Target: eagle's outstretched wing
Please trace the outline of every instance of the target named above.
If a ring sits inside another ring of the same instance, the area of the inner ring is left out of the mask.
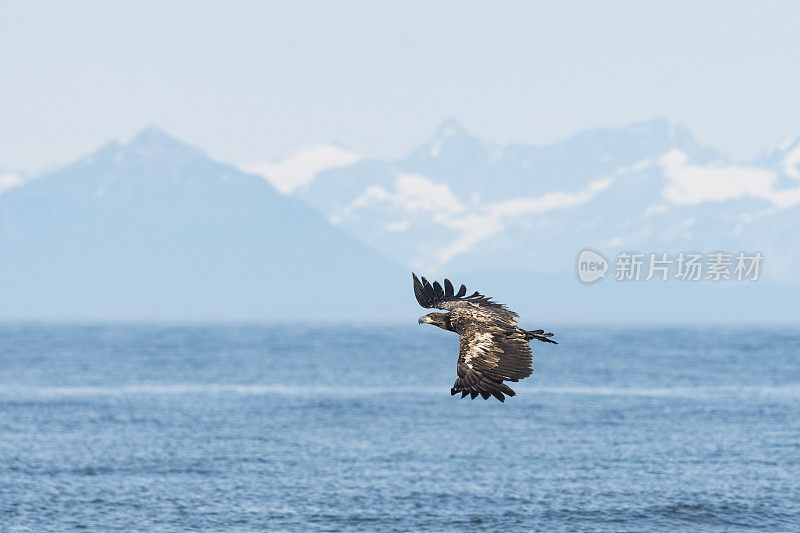
[[[495,316],[499,319],[515,324],[518,315],[501,304],[496,302],[476,291],[468,297],[466,286],[462,284],[457,294],[450,280],[444,279],[444,288],[437,282],[431,283],[424,277],[420,279],[412,272],[415,297],[421,306],[427,308],[436,308],[451,311],[461,308],[477,308],[484,312]]]
[[[462,392],[462,398],[469,394],[474,399],[479,394],[486,400],[491,395],[503,402],[505,394],[513,397],[516,393],[502,381],[517,381],[531,375],[532,354],[525,332],[516,326],[478,308],[459,308],[451,312],[451,320],[455,330],[460,334],[460,348],[457,369],[457,378],[451,390],[451,395]]]

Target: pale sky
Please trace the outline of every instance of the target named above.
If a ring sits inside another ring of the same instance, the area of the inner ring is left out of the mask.
[[[183,140],[202,147],[221,160],[241,165],[281,160],[301,148],[334,141],[362,156],[399,156],[420,143],[447,117],[454,117],[475,133],[491,140],[548,143],[593,126],[613,127],[658,116],[683,123],[702,141],[742,159],[786,137],[800,135],[800,2],[399,2],[0,2],[0,165],[31,172],[69,162],[113,139],[126,140],[148,124],[157,124]]]

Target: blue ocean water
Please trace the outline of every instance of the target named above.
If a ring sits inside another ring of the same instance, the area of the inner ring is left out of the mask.
[[[101,531],[422,531],[502,530],[577,531],[668,531],[800,530],[800,332],[784,328],[614,328],[566,326],[556,329],[560,345],[534,344],[534,378],[516,384],[517,395],[504,403],[450,397],[458,346],[457,336],[429,327],[207,326],[95,325],[0,325],[0,531],[38,531],[82,529]]]

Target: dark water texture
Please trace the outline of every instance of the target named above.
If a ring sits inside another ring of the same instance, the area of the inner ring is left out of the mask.
[[[542,531],[732,531],[741,529],[800,530],[800,333],[789,328],[616,329],[568,326],[557,329],[559,346],[535,344],[534,378],[515,385],[518,395],[504,403],[450,397],[458,348],[456,336],[430,327],[198,326],[5,325],[0,329],[0,529],[14,531],[72,530],[389,531],[537,530]]]

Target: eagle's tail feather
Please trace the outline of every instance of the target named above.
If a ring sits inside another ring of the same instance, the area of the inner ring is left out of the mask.
[[[535,339],[540,341],[549,343],[558,344],[555,340],[550,339],[554,334],[550,332],[545,333],[543,329],[537,329],[539,330],[527,331],[525,332],[526,336],[526,340],[530,340]]]

